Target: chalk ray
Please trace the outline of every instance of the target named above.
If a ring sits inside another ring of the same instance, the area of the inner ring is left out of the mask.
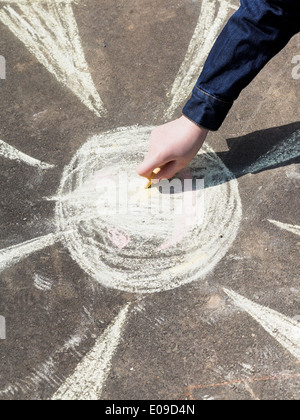
[[[14,160],[16,161],[25,163],[30,166],[39,168],[45,170],[51,169],[55,167],[55,165],[45,163],[31,157],[21,152],[20,151],[1,140],[0,141],[0,156],[2,156],[10,160]]]
[[[108,375],[111,368],[111,362],[119,344],[126,320],[130,304],[127,304],[120,312],[111,325],[105,331],[101,337],[97,341],[93,348],[83,359],[78,365],[73,373],[58,390],[53,396],[51,400],[99,400],[101,396],[102,390]]]
[[[273,220],[268,220],[268,221],[281,229],[282,229],[297,235],[300,236],[300,226],[288,224],[283,223]]]
[[[274,338],[295,357],[300,361],[300,326],[297,321],[269,308],[265,307],[253,302],[246,298],[228,289],[224,289],[224,291],[234,302],[236,306],[245,311],[254,319]]]
[[[178,107],[186,98],[188,92],[192,91],[198,77],[202,70],[207,57],[221,29],[225,22],[231,9],[237,10],[237,7],[233,5],[227,0],[223,1],[213,0],[202,0],[200,16],[193,35],[190,42],[186,55],[177,74],[170,93],[171,100],[171,104],[164,114],[165,118],[171,118]]]
[[[257,173],[266,169],[274,167],[278,165],[282,165],[296,158],[300,157],[300,129],[295,132],[289,138],[284,140],[279,144],[274,147],[268,152],[262,156],[255,162],[244,170],[243,173]]]
[[[49,72],[55,76],[59,82],[70,89],[81,101],[86,106],[95,114],[99,117],[106,113],[103,103],[98,93],[94,84],[85,58],[77,25],[70,1],[59,1],[55,0],[39,1],[24,1],[18,2],[10,2],[17,5],[8,5],[3,7],[0,12],[0,21],[8,27]]]
[[[50,234],[45,236],[31,240],[25,242],[20,244],[9,247],[5,249],[0,250],[0,272],[18,263],[32,254],[41,250],[49,246],[53,245],[60,239],[61,235]]]

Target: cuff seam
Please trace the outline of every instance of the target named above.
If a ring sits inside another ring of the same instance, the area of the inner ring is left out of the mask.
[[[197,86],[195,86],[196,89],[203,94],[219,102],[226,104],[232,104],[232,102],[225,101],[221,99],[217,98],[214,96],[206,92],[202,89],[201,89]]]

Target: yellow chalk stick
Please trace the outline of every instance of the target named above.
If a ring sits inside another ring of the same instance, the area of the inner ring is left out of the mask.
[[[149,181],[148,178],[144,187],[144,189],[146,189],[150,188],[150,187],[152,184],[152,180],[150,179]]]
[[[146,189],[150,188],[150,187],[152,184],[154,176],[158,174],[161,170],[161,168],[156,168],[153,172],[149,180],[148,178],[147,181],[144,187]]]

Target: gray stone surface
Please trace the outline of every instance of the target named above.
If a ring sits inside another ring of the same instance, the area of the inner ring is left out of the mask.
[[[299,260],[300,245],[299,236],[273,224],[269,220],[299,227],[300,147],[292,160],[287,159],[252,174],[244,170],[266,153],[279,147],[297,131],[300,143],[299,102],[300,81],[292,78],[292,58],[300,53],[298,35],[262,72],[240,97],[220,131],[209,135],[208,143],[237,178],[244,215],[237,236],[228,253],[209,274],[193,283],[160,293],[142,295],[106,288],[96,282],[73,261],[67,248],[59,241],[2,270],[0,274],[0,314],[6,319],[6,340],[0,340],[0,399],[50,399],[73,373],[126,304],[131,303],[119,343],[111,360],[99,399],[298,399],[300,379],[299,360],[297,356],[297,320],[300,316]],[[1,80],[0,139],[31,157],[56,166],[50,170],[43,170],[0,156],[0,259],[8,248],[55,232],[55,203],[44,199],[57,193],[64,168],[89,137],[118,127],[136,125],[158,125],[164,122],[163,114],[169,105],[168,93],[183,60],[200,13],[201,1],[185,0],[101,0],[83,0],[73,7],[86,59],[97,90],[107,110],[106,116],[99,118],[80,102],[71,90],[61,84],[4,24],[0,22],[0,54],[6,58],[6,80]],[[224,291],[224,287],[259,305],[262,311],[267,307],[287,317],[275,323],[270,333],[264,324],[239,306]],[[289,333],[282,339],[285,322],[293,326],[293,338]],[[173,117],[181,116],[179,106]]]

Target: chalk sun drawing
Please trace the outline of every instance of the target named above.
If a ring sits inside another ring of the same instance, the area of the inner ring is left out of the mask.
[[[246,298],[228,289],[224,289],[224,292],[232,299],[236,306],[245,311],[253,318],[273,337],[295,357],[300,361],[300,327],[299,322],[276,311],[253,302]]]
[[[70,89],[80,100],[80,101],[99,117],[105,114],[105,109],[101,99],[95,87],[85,58],[77,25],[72,8],[72,0],[36,0],[20,1],[16,0],[2,3],[13,3],[13,5],[4,6],[0,11],[0,21],[8,27],[49,72],[55,76],[59,82]]]
[[[192,185],[186,189],[184,183],[183,188],[184,194],[186,199],[187,197],[188,206],[185,210],[182,215],[179,215],[174,221],[174,228],[172,236],[165,241],[158,249],[159,251],[165,249],[175,246],[182,241],[184,237],[188,235],[189,231],[194,227],[197,222],[197,216],[199,211],[204,210],[204,204],[195,206],[194,204],[199,198],[196,192],[192,187]],[[178,176],[181,176],[185,183],[188,179],[193,180],[191,171],[187,168],[183,169]],[[204,187],[204,180],[201,180],[202,183],[201,188]],[[203,200],[205,194],[203,192]]]
[[[150,293],[168,290],[199,279],[211,271],[226,254],[236,237],[241,220],[242,210],[237,180],[208,145],[206,145],[190,167],[191,174],[199,176],[199,168],[207,168],[202,170],[205,186],[204,211],[194,217],[194,223],[182,240],[171,248],[162,246],[168,240],[177,220],[177,215],[169,209],[170,197],[159,193],[157,189],[146,190],[145,195],[151,194],[151,215],[149,209],[149,201],[140,199],[137,207],[136,193],[129,191],[124,200],[129,200],[129,213],[123,214],[99,215],[99,208],[103,203],[94,181],[100,171],[111,167],[109,175],[101,180],[102,185],[109,184],[111,179],[126,169],[131,184],[142,189],[140,179],[135,173],[135,169],[142,156],[153,127],[130,127],[118,129],[92,137],[76,154],[64,171],[58,195],[54,198],[57,202],[56,213],[57,233],[62,233],[64,246],[68,248],[73,259],[94,279],[106,287],[137,293]],[[107,230],[117,229],[126,233],[130,238],[130,243],[123,242],[117,249],[107,237]],[[181,200],[184,192],[172,195],[172,200]],[[118,156],[110,145],[118,143]],[[204,190],[194,191],[200,200]]]
[[[285,139],[280,143],[272,148],[272,149],[262,156],[255,162],[243,171],[245,173],[256,173],[263,170],[287,163],[293,159],[300,157],[300,130],[295,131],[289,138]]]
[[[111,215],[103,219],[99,214],[99,207],[104,204],[99,197],[98,183],[105,182],[125,168],[128,176],[134,184],[140,182],[135,176],[135,168],[140,161],[153,127],[138,127],[134,126],[106,132],[89,139],[76,154],[69,165],[65,168],[57,195],[51,199],[56,200],[56,232],[0,251],[0,271],[5,269],[28,257],[33,253],[62,241],[75,261],[96,281],[107,287],[138,293],[151,293],[172,289],[201,278],[211,271],[225,255],[235,239],[241,222],[242,209],[237,180],[209,146],[205,146],[190,166],[192,176],[203,177],[205,184],[205,205],[204,218],[193,214],[190,221],[180,220],[185,229],[175,229],[178,221],[173,212],[163,212],[157,217],[149,218],[149,212],[144,211],[147,207],[146,194],[155,196],[151,204],[158,203],[158,190],[154,189],[139,195],[130,194],[131,203],[139,202],[139,206],[128,215]],[[71,5],[73,0],[7,0],[0,12],[0,21],[7,26],[58,81],[69,88],[86,106],[98,116],[102,116],[106,111],[94,85],[83,52],[77,26]],[[99,399],[129,313],[129,305],[126,305],[89,352],[78,365],[74,372],[54,394],[53,399]],[[171,103],[165,115],[170,119],[176,109],[186,98],[186,93],[191,90],[202,67],[207,54],[231,10],[238,9],[228,1],[203,0],[199,20],[184,61],[177,75],[170,93]],[[49,169],[47,164],[40,163],[10,149],[11,158]],[[42,278],[34,276],[35,287],[48,291],[52,285]],[[118,157],[111,145],[117,143],[119,152]],[[203,193],[199,190],[189,194],[193,197]],[[167,227],[174,226],[173,232]],[[172,200],[180,200],[180,195]]]
[[[55,165],[48,164],[40,161],[29,156],[21,152],[20,151],[1,140],[0,141],[0,156],[2,156],[7,159],[12,160],[19,162],[24,163],[30,166],[39,168],[45,170],[51,169],[55,167]]]
[[[184,101],[188,92],[192,90],[198,77],[201,72],[209,52],[219,32],[229,15],[230,11],[239,9],[229,1],[225,0],[203,0],[201,4],[201,9],[200,16],[186,54],[181,66],[177,74],[171,90],[168,96],[171,98],[171,103],[165,114],[165,118],[171,118],[174,112]]]
[[[300,236],[300,226],[283,223],[273,220],[267,220],[271,223],[283,230],[285,230],[294,234]]]
[[[78,365],[75,371],[64,383],[53,396],[51,400],[98,400],[101,396],[102,388],[109,373],[113,356],[117,348],[126,323],[129,307],[128,303],[120,312],[112,324],[108,327],[90,352],[83,359]]]
[[[49,235],[24,242],[25,243],[15,245],[4,249],[0,250],[0,272],[18,263],[32,254],[52,245],[53,245],[61,239],[61,235],[49,234]]]

